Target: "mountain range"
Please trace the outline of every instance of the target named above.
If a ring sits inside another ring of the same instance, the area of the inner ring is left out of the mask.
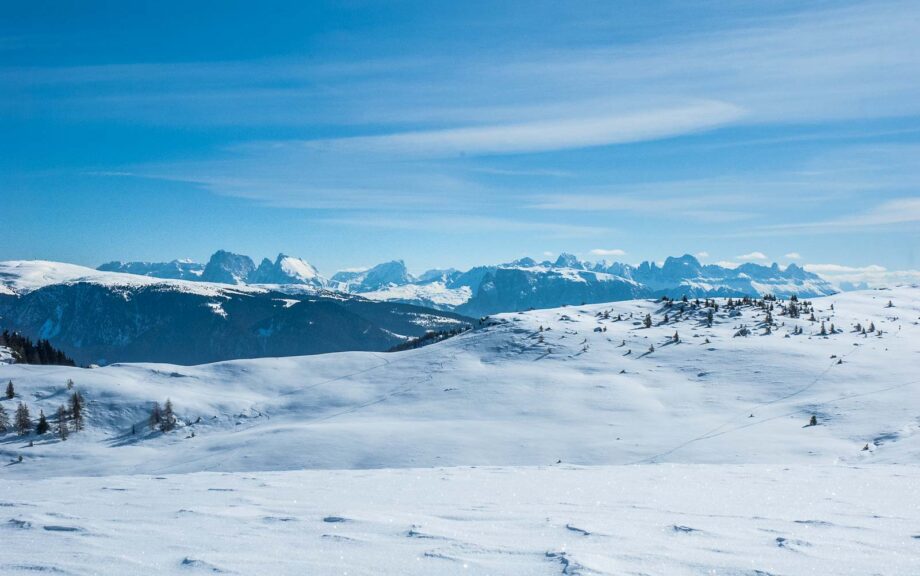
[[[128,272],[163,278],[175,278],[176,269],[190,270],[186,279],[234,284],[274,284],[288,286],[307,286],[363,296],[370,299],[408,303],[475,316],[528,309],[649,297],[729,297],[765,295],[813,297],[832,294],[838,291],[831,283],[795,264],[782,268],[776,263],[769,266],[747,263],[734,268],[702,263],[691,255],[667,258],[660,266],[654,262],[643,262],[637,266],[616,262],[586,262],[564,252],[553,261],[524,258],[506,264],[477,266],[465,271],[448,268],[429,270],[417,276],[410,274],[403,260],[393,260],[366,269],[338,271],[326,279],[306,261],[281,254],[273,262],[265,258],[257,269],[249,257],[218,250],[207,263],[196,268],[188,260],[166,263],[116,262],[103,265],[100,270]]]
[[[666,259],[663,264],[588,263],[564,253],[554,261],[538,262],[528,257],[505,264],[474,267],[468,270],[435,269],[414,277],[399,259],[364,270],[339,271],[327,279],[305,260],[281,254],[257,265],[250,257],[220,250],[205,265],[181,259],[166,263],[110,262],[96,270],[69,264],[39,261],[0,262],[0,327],[48,341],[81,364],[139,361],[193,364],[239,358],[297,355],[356,350],[385,351],[431,332],[454,331],[478,324],[472,319],[505,312],[658,297],[728,297],[764,295],[813,297],[835,293],[831,284],[793,264],[785,268],[747,264],[734,268],[702,264],[691,255]]]

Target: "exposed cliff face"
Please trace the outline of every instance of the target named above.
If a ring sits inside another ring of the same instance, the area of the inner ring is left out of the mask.
[[[201,276],[201,281],[230,284],[241,284],[246,283],[251,274],[255,271],[256,267],[252,259],[247,256],[232,253],[222,250],[214,253],[205,267]]]
[[[326,285],[325,279],[321,277],[315,267],[302,259],[289,256],[280,253],[274,262],[266,258],[261,263],[259,267],[248,276],[247,283],[252,284],[306,285],[321,288]]]

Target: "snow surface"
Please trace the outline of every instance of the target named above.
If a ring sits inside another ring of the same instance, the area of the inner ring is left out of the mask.
[[[690,575],[869,574],[908,575],[920,573],[920,515],[915,500],[920,471],[915,467],[756,466],[650,465],[625,467],[459,468],[142,476],[0,481],[0,571],[4,574],[227,574],[468,575],[610,575],[633,574]]]
[[[814,298],[816,316],[839,331],[820,337],[820,323],[774,315],[779,326],[766,336],[759,309],[719,310],[713,327],[651,301],[631,301],[499,315],[481,329],[420,349],[388,354],[355,352],[291,358],[244,360],[189,367],[155,364],[125,364],[90,370],[53,366],[0,365],[0,383],[13,379],[19,398],[2,402],[9,412],[18,400],[51,416],[66,399],[68,378],[86,398],[87,428],[62,442],[53,437],[0,437],[0,529],[0,573],[55,569],[68,573],[336,573],[363,574],[680,574],[920,574],[920,322],[920,287],[906,287]],[[151,401],[171,398],[183,423],[167,435],[144,426]],[[865,337],[852,328],[858,322],[882,331]],[[639,322],[648,312],[656,321],[649,330]],[[753,335],[734,337],[744,325]]]
[[[111,287],[162,286],[173,290],[209,296],[220,296],[227,292],[265,292],[267,289],[254,286],[233,286],[224,284],[159,278],[118,272],[107,272],[81,266],[51,261],[30,260],[28,261],[0,261],[0,287],[8,294],[24,294],[54,284],[85,282]]]
[[[361,296],[372,300],[417,303],[422,303],[429,306],[455,308],[467,302],[472,296],[472,290],[466,286],[455,288],[448,288],[444,282],[437,281],[425,284],[407,284],[399,286],[393,285],[374,291],[360,293]]]

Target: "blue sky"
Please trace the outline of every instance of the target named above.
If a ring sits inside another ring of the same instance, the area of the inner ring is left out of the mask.
[[[204,259],[219,247],[261,258],[281,251],[306,258],[325,272],[402,257],[413,270],[444,266],[465,267],[566,251],[589,257],[635,262],[689,252],[706,261],[799,262],[830,274],[874,276],[920,268],[920,6],[915,2],[660,2],[348,2],[213,3],[29,2],[6,6],[0,24],[0,216],[5,234],[0,259],[53,259],[93,265],[109,260]]]

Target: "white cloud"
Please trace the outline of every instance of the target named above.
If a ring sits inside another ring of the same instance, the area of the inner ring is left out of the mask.
[[[595,248],[590,251],[590,254],[597,256],[625,256],[626,252],[621,249],[607,249]]]
[[[768,258],[764,253],[757,251],[737,256],[738,259],[743,260],[767,260]]]
[[[920,198],[900,198],[890,200],[858,213],[828,220],[784,225],[769,226],[764,228],[776,231],[829,232],[837,232],[843,230],[869,229],[892,225],[905,224],[911,224],[920,222]]]
[[[882,287],[888,287],[901,284],[915,284],[920,283],[920,270],[888,270],[885,266],[875,265],[869,265],[860,267],[827,263],[829,264],[807,264],[803,266],[807,271],[815,273],[822,277],[839,286],[848,284],[859,287],[865,285],[871,288]]]
[[[797,252],[792,252],[785,254],[784,258],[791,259],[801,259],[801,255]]]
[[[740,107],[720,101],[689,102],[680,106],[590,117],[569,117],[542,119],[519,123],[468,127],[325,140],[305,141],[304,145],[333,151],[364,152],[430,157],[435,156],[478,155],[537,152],[608,145],[665,138],[712,128],[740,118],[743,114]]]
[[[710,256],[708,252],[704,251],[701,251],[696,253],[696,257],[702,259],[708,258]]]
[[[719,261],[715,263],[716,265],[731,269],[737,268],[741,264],[739,263],[730,261],[726,261],[722,260],[724,261]]]
[[[554,253],[549,251],[544,251],[543,254],[544,257],[550,257],[554,256]]]

